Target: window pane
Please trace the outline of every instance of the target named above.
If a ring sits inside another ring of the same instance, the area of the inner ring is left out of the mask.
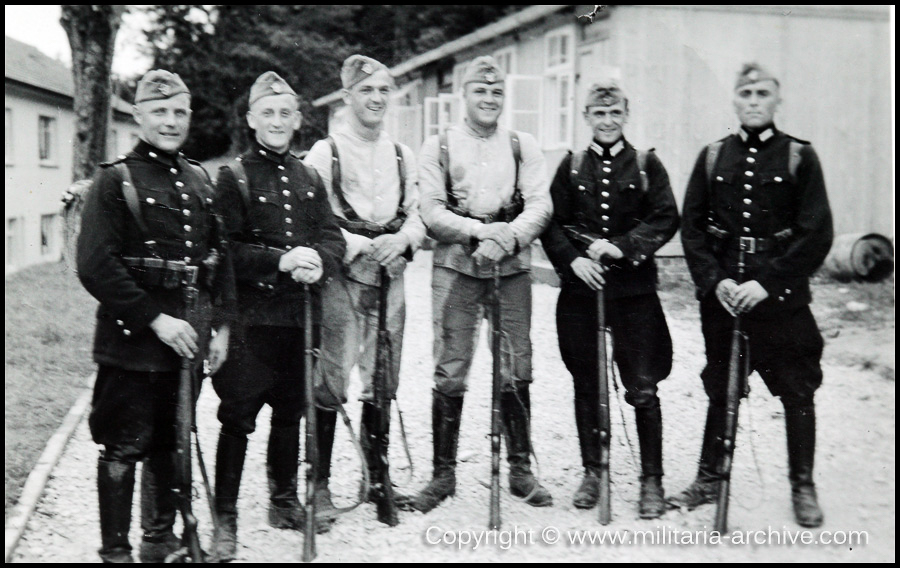
[[[54,153],[55,129],[55,119],[50,117],[40,116],[39,119],[39,158],[43,161],[51,161],[55,158]]]
[[[560,55],[559,60],[560,64],[568,62],[568,36],[560,36]]]

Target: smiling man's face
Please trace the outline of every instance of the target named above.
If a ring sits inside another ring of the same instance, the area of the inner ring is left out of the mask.
[[[138,103],[133,107],[134,118],[140,127],[140,138],[160,150],[171,153],[177,152],[185,142],[189,131],[191,112],[190,106],[191,98],[187,93],[183,93],[167,99],[146,101]]]
[[[623,135],[623,130],[628,118],[628,112],[627,105],[623,98],[613,105],[605,106],[591,106],[586,109],[584,115],[586,121],[592,131],[594,139],[602,144],[609,145],[613,144],[619,140]]]
[[[301,126],[301,117],[296,96],[292,94],[286,93],[261,97],[252,104],[247,115],[248,124],[254,130],[257,141],[265,147],[278,153],[282,153],[289,149],[294,132]]]

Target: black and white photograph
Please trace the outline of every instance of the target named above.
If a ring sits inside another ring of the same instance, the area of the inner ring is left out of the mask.
[[[893,5],[5,5],[6,181],[5,563],[895,562],[895,97]]]

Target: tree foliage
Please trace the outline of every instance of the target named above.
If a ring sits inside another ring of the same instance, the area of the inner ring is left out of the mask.
[[[181,75],[192,91],[192,131],[184,150],[188,155],[203,159],[241,150],[246,146],[248,134],[245,118],[249,88],[257,76],[270,69],[283,76],[300,95],[304,122],[297,141],[300,147],[307,147],[327,133],[327,115],[311,106],[311,101],[340,88],[339,72],[343,60],[352,53],[362,53],[372,56],[390,66],[470,32],[513,11],[516,7],[486,5],[476,6],[250,5],[205,6],[189,5],[160,5],[147,8],[152,23],[147,33],[155,68],[164,68]]]

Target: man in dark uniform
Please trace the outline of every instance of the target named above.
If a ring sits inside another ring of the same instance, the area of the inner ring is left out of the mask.
[[[600,441],[598,395],[597,326],[597,305],[594,291],[604,287],[606,316],[614,341],[613,357],[620,371],[628,403],[635,407],[642,466],[639,512],[642,518],[658,518],[665,510],[662,482],[662,419],[656,384],[668,376],[672,362],[672,346],[669,332],[656,290],[657,270],[652,254],[675,235],[679,222],[676,204],[665,168],[653,152],[638,152],[622,135],[628,116],[628,100],[615,80],[608,79],[592,86],[586,99],[585,118],[594,135],[589,149],[563,158],[550,189],[555,213],[541,241],[562,282],[557,308],[557,325],[561,355],[574,380],[576,421],[585,475],[572,503],[579,508],[591,508],[597,503],[599,492]]]
[[[270,492],[269,523],[275,527],[301,530],[305,524],[297,493],[300,421],[304,410],[304,318],[303,285],[313,285],[316,333],[320,319],[319,286],[338,271],[346,246],[327,199],[327,195],[318,174],[289,152],[294,132],[300,127],[301,119],[296,92],[275,72],[266,72],[251,86],[247,122],[256,134],[251,149],[220,170],[216,188],[231,245],[239,302],[239,317],[231,338],[231,357],[212,381],[221,402],[217,413],[222,426],[219,438],[216,463],[216,507],[219,523],[215,536],[215,557],[221,561],[233,560],[236,551],[237,501],[248,437],[255,429],[255,419],[265,403],[272,407],[271,428],[268,442],[267,465]]]
[[[739,73],[734,92],[734,104],[741,126],[739,132],[710,145],[700,153],[686,191],[682,232],[685,256],[697,289],[708,364],[701,374],[709,404],[697,478],[673,503],[690,509],[714,501],[719,479],[717,471],[725,420],[726,392],[733,316],[741,315],[749,346],[751,370],[758,371],[772,394],[781,398],[785,411],[790,477],[796,521],[807,528],[823,524],[813,480],[815,441],[814,395],[822,380],[820,360],[824,343],[809,307],[811,299],[809,277],[825,259],[833,239],[832,219],[820,163],[810,144],[779,132],[772,121],[781,100],[778,79],[756,64],[746,64]],[[742,258],[745,265],[742,279],[738,268]]]
[[[216,339],[209,343],[213,301],[218,297],[226,307],[234,302],[234,285],[227,262],[220,262],[223,234],[217,227],[209,178],[200,166],[177,153],[187,137],[190,120],[190,92],[178,76],[167,71],[149,71],[138,84],[133,114],[140,128],[140,141],[131,152],[112,163],[102,165],[86,198],[77,256],[79,278],[87,290],[99,300],[93,357],[99,365],[89,423],[94,441],[105,446],[98,461],[98,485],[102,546],[100,556],[106,562],[133,562],[128,538],[136,461],[143,460],[141,502],[143,537],[139,558],[144,562],[159,562],[181,545],[172,530],[177,509],[173,492],[176,408],[181,357],[191,358],[200,366],[208,344],[211,368],[219,368],[227,353],[227,317],[223,319]],[[191,321],[186,321],[182,282],[198,275],[199,298]]]

